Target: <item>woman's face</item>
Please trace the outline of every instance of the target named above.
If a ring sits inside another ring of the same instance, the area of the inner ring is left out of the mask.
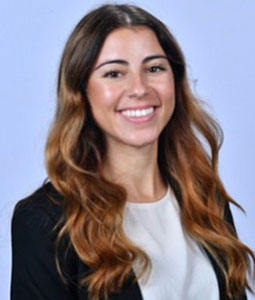
[[[93,117],[105,134],[107,142],[113,144],[119,143],[131,146],[138,147],[150,144],[156,143],[162,130],[170,119],[173,112],[175,103],[174,82],[172,70],[164,52],[160,45],[154,32],[145,26],[116,29],[109,34],[106,39],[95,63],[88,81],[87,90],[88,99],[91,106]]]

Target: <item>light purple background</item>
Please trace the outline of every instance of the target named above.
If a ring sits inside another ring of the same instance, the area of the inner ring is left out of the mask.
[[[88,10],[97,6],[101,1],[69,1],[65,0],[23,1],[6,0],[0,3],[0,52],[1,78],[0,99],[1,103],[0,134],[1,139],[0,172],[1,191],[0,216],[0,299],[9,299],[10,272],[11,268],[10,221],[14,204],[20,199],[28,195],[41,184],[46,175],[44,167],[44,145],[47,131],[55,109],[55,93],[57,69],[64,44],[73,27]],[[235,221],[240,238],[253,249],[255,248],[254,166],[255,102],[254,92],[255,82],[255,44],[254,40],[255,18],[255,0],[195,0],[151,0],[130,2],[141,6],[150,11],[166,23],[177,38],[186,56],[190,80],[193,88],[199,97],[207,101],[209,110],[219,121],[225,133],[225,139],[220,155],[220,173],[228,192],[246,209],[247,217],[232,206]],[[124,1],[114,1],[119,4]]]

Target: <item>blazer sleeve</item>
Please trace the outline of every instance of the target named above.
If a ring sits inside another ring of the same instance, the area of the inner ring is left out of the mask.
[[[11,227],[12,233],[12,264],[11,287],[11,300],[26,300],[30,299],[43,300],[54,300],[58,299],[65,300],[76,300],[75,295],[70,286],[64,283],[57,271],[54,257],[55,253],[54,243],[56,235],[52,230],[54,225],[48,216],[42,211],[16,207],[13,214]]]

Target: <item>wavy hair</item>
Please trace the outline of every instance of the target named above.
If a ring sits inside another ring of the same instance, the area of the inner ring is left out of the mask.
[[[66,234],[79,257],[93,271],[81,279],[81,284],[87,285],[89,294],[93,300],[97,300],[119,290],[131,273],[134,262],[139,260],[143,266],[137,279],[141,277],[147,269],[151,269],[151,263],[147,254],[128,239],[122,228],[124,206],[127,198],[127,192],[123,186],[109,180],[102,175],[101,168],[107,156],[107,147],[104,135],[92,116],[89,100],[86,95],[86,86],[94,63],[105,39],[110,32],[119,27],[145,26],[154,31],[166,55],[174,73],[176,106],[171,119],[160,134],[158,148],[158,164],[163,179],[170,184],[176,194],[181,208],[181,217],[182,223],[188,234],[201,244],[215,259],[221,270],[226,282],[226,291],[229,297],[238,297],[244,288],[252,289],[248,280],[247,270],[250,275],[255,261],[254,253],[239,240],[234,229],[224,218],[224,211],[228,201],[240,207],[227,193],[218,175],[218,155],[223,139],[222,129],[202,106],[202,101],[196,98],[189,87],[184,56],[174,37],[162,22],[144,10],[134,5],[114,4],[107,4],[90,11],[76,26],[67,41],[62,57],[59,70],[57,92],[58,96],[57,109],[47,140],[45,152],[45,159],[48,176],[54,186],[65,198],[63,222],[58,235],[58,243]],[[59,273],[62,268],[58,263]]]

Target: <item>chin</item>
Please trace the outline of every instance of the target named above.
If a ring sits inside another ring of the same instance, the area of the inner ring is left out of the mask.
[[[150,138],[136,139],[128,139],[122,140],[123,143],[129,146],[139,148],[144,147],[146,146],[155,144],[158,140],[158,137],[152,138],[151,136]]]
[[[108,143],[118,144],[123,146],[127,146],[137,148],[139,148],[147,146],[152,145],[158,142],[158,140],[160,133],[158,130],[153,130],[155,131],[145,132],[133,133],[125,131],[126,132],[122,131],[114,134],[107,134],[106,137],[108,139]]]

